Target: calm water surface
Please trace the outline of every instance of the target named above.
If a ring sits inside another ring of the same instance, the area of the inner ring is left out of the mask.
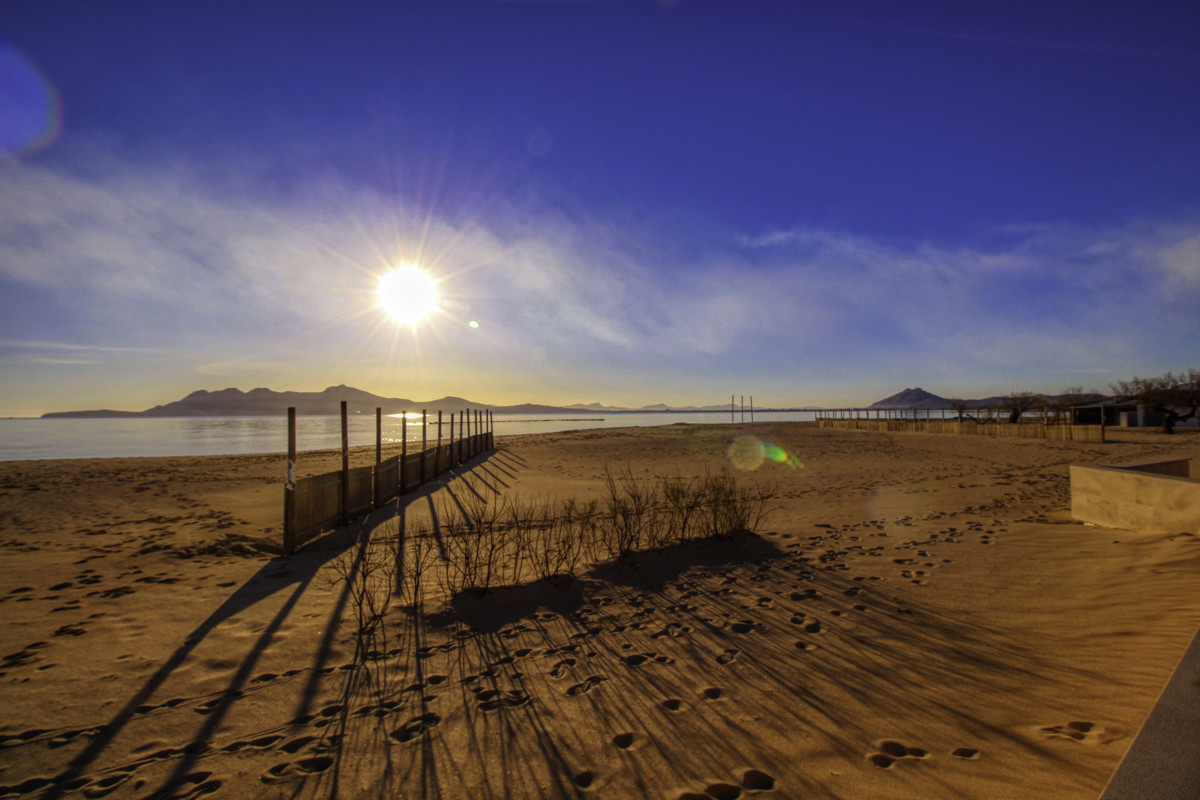
[[[247,454],[286,452],[286,417],[191,417],[185,418],[67,419],[0,419],[0,461],[42,459]],[[496,415],[494,419],[496,436],[601,428],[664,425],[677,423],[722,424],[732,421],[729,412],[674,413],[664,412],[607,414],[586,412],[576,415]],[[297,446],[300,451],[340,448],[340,418],[300,416],[297,421]],[[422,426],[419,416],[407,420],[407,426],[397,417],[384,417],[383,436],[385,443],[399,443],[406,429],[409,443],[422,441]],[[374,415],[350,417],[348,438],[351,446],[372,445],[376,439]],[[755,412],[755,421],[812,421],[814,412]],[[430,417],[426,434],[432,443],[437,437],[436,415]],[[449,438],[449,414],[444,415],[443,436]]]

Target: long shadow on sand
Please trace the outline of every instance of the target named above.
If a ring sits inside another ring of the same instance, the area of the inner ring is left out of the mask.
[[[498,587],[485,593],[469,590],[461,592],[453,598],[444,610],[425,616],[431,625],[443,627],[461,623],[480,633],[493,633],[540,610],[547,610],[566,616],[573,614],[584,604],[586,589],[605,585],[626,586],[641,590],[658,590],[695,568],[740,565],[753,565],[783,557],[784,553],[771,543],[749,532],[741,532],[671,545],[660,550],[639,552],[595,566],[582,577],[556,576],[517,586]]]
[[[330,533],[289,557],[277,556],[263,566],[184,638],[183,642],[98,732],[84,749],[41,791],[40,800],[55,800],[87,784],[86,773],[135,717],[143,713],[150,699],[184,663],[202,642],[223,624],[272,596],[291,590],[282,606],[277,610],[241,661],[225,690],[205,707],[205,721],[186,746],[159,751],[158,757],[178,759],[170,775],[150,797],[165,796],[184,783],[196,761],[210,750],[209,742],[249,682],[262,655],[325,565],[346,553],[353,552],[348,573],[329,616],[296,715],[303,716],[316,693],[330,653],[374,527],[392,517],[403,516],[406,507],[450,485],[453,481],[483,466],[491,454],[485,452],[352,525]]]

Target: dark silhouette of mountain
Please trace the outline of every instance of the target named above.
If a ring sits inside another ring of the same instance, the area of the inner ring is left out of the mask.
[[[926,408],[950,408],[949,400],[919,388],[909,388],[874,403],[867,407],[871,409],[903,409]]]
[[[930,409],[951,408],[952,401],[919,388],[906,388],[906,389],[869,406],[870,409]],[[1004,408],[1006,404],[1006,396],[991,396],[984,398],[965,400],[966,408],[973,409]],[[1106,396],[1099,394],[1087,393],[1077,397],[1073,403],[1102,401]],[[1060,401],[1061,395],[1047,395],[1046,399],[1052,402]]]
[[[317,392],[276,391],[264,388],[258,388],[245,392],[235,388],[214,391],[198,390],[180,400],[139,411],[94,410],[46,413],[43,418],[87,417],[92,418],[135,417],[252,416],[271,416],[284,415],[289,407],[295,407],[300,415],[335,415],[339,413],[341,401],[346,401],[349,414],[373,414],[377,407],[388,415],[404,411],[459,412],[465,409],[484,409],[499,413],[577,413],[578,409],[532,404],[505,406],[474,403],[464,398],[452,396],[426,401],[382,397],[356,388],[340,385]]]
[[[449,396],[434,400],[421,401],[399,398],[385,398],[366,391],[343,385],[329,387],[320,392],[275,391],[267,388],[256,388],[246,392],[233,388],[216,391],[201,390],[193,392],[180,400],[139,411],[92,410],[46,413],[42,418],[106,418],[236,416],[284,416],[289,407],[295,407],[300,415],[337,415],[340,409],[340,402],[346,401],[349,414],[373,414],[378,407],[387,415],[403,411],[460,412],[465,409],[480,409],[509,414],[578,414],[582,412],[628,413],[635,410],[593,404],[564,407],[529,403],[506,406],[476,403],[461,397]],[[657,405],[636,410],[656,411],[727,410],[725,406],[675,408]]]

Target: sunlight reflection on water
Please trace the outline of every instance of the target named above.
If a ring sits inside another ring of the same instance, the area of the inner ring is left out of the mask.
[[[282,417],[223,417],[87,419],[0,419],[0,460],[253,454],[286,452],[286,418]],[[674,413],[668,412],[630,413],[583,412],[578,415],[556,414],[528,415],[495,415],[496,437],[585,429],[676,424],[727,424],[732,420],[729,412]],[[340,448],[340,419],[336,416],[302,416],[297,417],[297,448],[302,451]],[[422,441],[420,413],[409,412],[407,427],[396,416],[383,417],[383,439],[385,446],[399,444],[404,426],[410,443]],[[349,418],[348,437],[351,447],[374,445],[375,439],[374,415],[354,415]],[[812,421],[813,412],[756,412],[756,421]],[[437,439],[437,416],[431,414],[426,432],[430,445]],[[443,415],[443,442],[451,437],[449,413]],[[457,414],[454,435],[460,435]]]

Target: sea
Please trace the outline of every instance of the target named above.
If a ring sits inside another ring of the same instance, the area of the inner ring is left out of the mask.
[[[0,419],[0,461],[52,459],[285,453],[288,445],[286,417],[229,417],[127,418],[103,419],[76,418],[54,419],[26,418]],[[494,414],[494,431],[497,437],[599,428],[660,426],[680,423],[699,424],[720,424],[779,421],[813,421],[814,411],[742,411],[733,412],[584,412],[577,414]],[[297,420],[297,450],[302,451],[337,449],[342,445],[339,416],[300,416]],[[397,415],[384,417],[382,434],[385,444],[398,444],[406,434],[410,443],[423,441],[421,414],[409,414],[406,420]],[[375,444],[375,416],[355,414],[348,419],[348,442],[351,447]],[[424,435],[431,444],[437,439],[437,415],[432,414],[425,423]],[[443,439],[450,438],[449,414],[443,415]]]

